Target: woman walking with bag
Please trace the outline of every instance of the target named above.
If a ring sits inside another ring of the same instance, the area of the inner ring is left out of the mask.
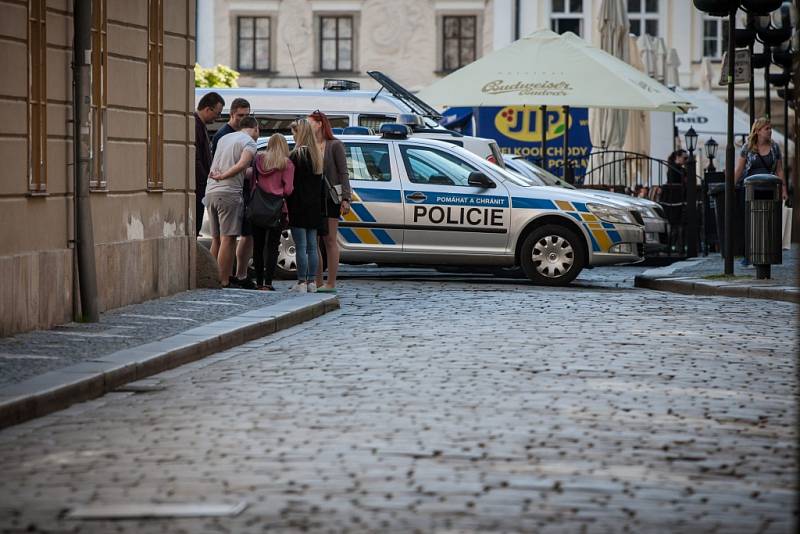
[[[289,151],[287,142],[284,136],[280,134],[274,134],[269,138],[266,150],[256,156],[255,167],[255,178],[252,190],[253,195],[259,194],[256,187],[262,192],[275,197],[285,198],[292,194],[294,178],[294,165],[289,158]],[[278,249],[283,228],[283,223],[287,211],[285,200],[281,205],[278,218],[271,221],[261,222],[251,219],[254,241],[254,251],[253,256],[257,289],[272,291],[276,290],[272,285],[278,257]],[[266,265],[264,260],[266,251]]]
[[[316,282],[319,287],[318,291],[336,293],[336,279],[339,261],[339,250],[337,241],[339,217],[350,213],[351,190],[346,159],[345,148],[341,141],[334,137],[329,119],[325,114],[318,110],[307,116],[313,130],[315,143],[323,157],[324,172],[323,176],[325,193],[324,206],[325,215],[321,233],[322,243],[325,249],[328,271],[327,283],[323,286],[323,270],[321,260],[316,270]]]
[[[290,290],[301,292],[317,292],[317,287],[313,280],[318,261],[317,244],[317,230],[323,222],[323,187],[322,176],[323,166],[322,155],[317,147],[311,126],[307,120],[300,119],[293,130],[295,147],[289,156],[294,166],[293,192],[287,199],[289,222],[296,249],[297,269],[297,283]]]

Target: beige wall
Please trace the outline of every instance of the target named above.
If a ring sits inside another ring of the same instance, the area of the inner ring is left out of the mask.
[[[214,0],[213,35],[202,35],[200,39],[213,39],[213,62],[237,67],[236,26],[238,16],[268,16],[272,18],[272,58],[274,72],[267,76],[241,76],[239,86],[274,87],[298,87],[285,41],[289,43],[297,72],[304,88],[322,89],[323,78],[344,78],[361,82],[364,89],[378,87],[365,73],[370,70],[380,70],[411,90],[418,90],[441,77],[441,16],[446,15],[474,15],[478,16],[479,34],[477,46],[478,57],[491,50],[493,25],[492,14],[494,0],[274,0]],[[353,15],[355,28],[355,67],[353,73],[323,74],[318,72],[319,68],[316,15]]]
[[[188,289],[193,284],[194,172],[193,119],[192,115],[195,14],[195,0],[164,0],[164,14],[164,190],[147,190],[147,0],[107,0],[108,48],[108,97],[105,190],[91,192],[100,311]],[[0,125],[0,160],[4,162],[0,182],[0,280],[0,335],[49,326],[70,320],[73,312],[73,202],[71,100],[72,1],[50,0],[47,5],[47,194],[38,197],[28,194],[28,58],[27,1],[0,0],[0,53],[7,68],[0,82],[0,102],[11,114]]]

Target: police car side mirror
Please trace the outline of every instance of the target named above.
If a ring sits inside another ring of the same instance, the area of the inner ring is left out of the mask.
[[[496,188],[496,184],[489,178],[484,174],[480,172],[471,172],[468,178],[468,185],[481,188]]]

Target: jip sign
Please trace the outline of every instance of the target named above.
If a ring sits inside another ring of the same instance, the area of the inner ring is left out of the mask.
[[[569,148],[568,157],[575,170],[575,175],[580,176],[585,173],[591,148],[588,124],[588,110],[584,108],[570,108],[569,116],[564,115],[563,108],[548,108],[546,114],[536,107],[508,106],[509,107],[449,108],[445,116],[463,124],[459,130],[468,135],[491,138],[497,141],[503,153],[523,156],[530,159],[539,165],[543,164],[543,151],[546,150],[547,161],[546,168],[558,175],[563,175],[564,133],[569,127]],[[473,132],[471,123],[470,118],[474,118],[475,128]],[[546,147],[542,142],[546,137]]]

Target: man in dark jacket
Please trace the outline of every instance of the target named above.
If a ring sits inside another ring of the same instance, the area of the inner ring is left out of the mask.
[[[198,104],[197,110],[194,114],[195,120],[195,171],[196,183],[195,187],[196,201],[196,235],[199,235],[205,210],[203,201],[212,160],[211,145],[206,124],[212,123],[220,115],[224,105],[224,99],[217,92],[209,92],[202,97]]]

